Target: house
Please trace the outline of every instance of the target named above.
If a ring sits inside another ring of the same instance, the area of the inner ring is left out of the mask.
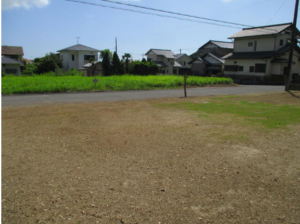
[[[57,51],[60,53],[60,57],[62,61],[64,71],[71,69],[78,69],[83,68],[83,66],[91,61],[98,61],[98,53],[101,51],[96,49],[79,44]]]
[[[2,68],[2,72],[4,72],[8,74],[12,74],[18,76],[22,75],[21,74],[21,69],[24,65],[23,60],[23,54],[24,56],[23,48],[19,46],[2,46],[2,52],[1,50],[2,58],[1,62]]]
[[[207,75],[207,76],[220,74],[222,73],[225,61],[222,57],[232,52],[233,50],[233,43],[231,42],[219,41],[214,40],[210,40],[198,49],[198,51],[192,55],[190,56],[197,56],[191,61],[190,62],[191,66],[192,74],[199,75]],[[192,64],[196,63],[196,65]]]
[[[103,71],[102,62],[98,61],[94,62],[90,62],[84,65],[82,69],[77,69],[83,72],[87,76],[99,76]]]
[[[179,74],[184,75],[184,74],[188,74],[190,73],[191,65],[189,63],[192,59],[191,57],[186,54],[176,54],[175,57],[175,61],[182,67],[179,67]]]
[[[5,74],[10,74],[18,76],[22,75],[21,74],[21,66],[23,66],[23,63],[17,60],[6,56],[2,56],[1,65],[2,63],[2,72],[7,73]]]
[[[236,82],[280,83],[284,83],[284,75],[287,71],[289,53],[290,47],[291,31],[292,23],[288,23],[284,24],[280,24],[249,28],[245,28],[239,32],[229,37],[229,39],[234,39],[234,48],[233,52],[223,57],[226,60],[225,65],[224,76],[233,78]],[[300,49],[296,45],[293,58],[292,73],[295,76],[299,75],[300,71],[300,64],[299,60],[300,56]],[[299,30],[296,31],[299,37]]]
[[[2,46],[2,53],[1,51],[2,56],[6,56],[7,57],[18,61],[22,63],[23,57],[24,55],[23,48],[19,46]]]
[[[159,72],[163,74],[179,74],[179,68],[183,67],[176,61],[175,60],[175,54],[170,50],[155,49],[151,49],[146,53],[147,57],[147,61],[149,62],[151,61],[155,63],[159,68]]]

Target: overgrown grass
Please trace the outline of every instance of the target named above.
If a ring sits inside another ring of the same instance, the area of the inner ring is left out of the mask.
[[[281,105],[270,103],[256,102],[256,103],[244,101],[240,101],[228,99],[216,98],[212,98],[210,101],[202,103],[187,102],[176,104],[166,105],[177,108],[182,108],[197,112],[202,117],[208,117],[214,120],[221,121],[223,116],[229,115],[233,115],[237,118],[242,118],[242,123],[249,125],[253,125],[257,126],[260,125],[266,128],[271,129],[285,128],[287,125],[296,124],[300,124],[300,107],[293,105]]]
[[[159,89],[163,89],[178,88],[183,86],[183,77],[179,76],[136,76],[128,75],[104,77],[103,76],[95,77],[71,76],[65,76],[55,77],[48,75],[50,76],[20,77],[2,77],[2,94],[29,93],[59,92],[95,91],[120,90],[136,90]],[[187,86],[202,86],[222,84],[231,84],[234,82],[228,78],[202,77],[191,77],[193,76],[187,78]],[[94,79],[98,79],[98,83],[96,85],[93,81]]]

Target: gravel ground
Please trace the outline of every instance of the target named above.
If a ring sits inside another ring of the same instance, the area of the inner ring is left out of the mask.
[[[208,119],[188,110],[162,107],[158,105],[186,101],[205,102],[209,97],[186,98],[94,103],[49,104],[40,106],[2,108],[2,223],[110,223],[114,224],[157,223],[269,223],[300,223],[300,125],[296,124],[283,129],[267,130],[232,122],[235,118],[224,118]],[[246,100],[284,104],[300,105],[299,94],[295,97],[285,93],[248,95],[242,97]]]

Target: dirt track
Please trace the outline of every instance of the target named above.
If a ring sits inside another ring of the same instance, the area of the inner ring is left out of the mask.
[[[286,130],[263,131],[249,126],[241,126],[237,123],[207,119],[189,111],[177,109],[163,108],[157,104],[185,101],[204,102],[207,98],[191,98],[187,99],[168,99],[103,103],[96,103],[38,106],[2,109],[2,223],[152,223],[300,223],[300,124],[291,126]],[[246,96],[245,99],[286,104],[299,104],[299,98],[281,94],[277,95]]]

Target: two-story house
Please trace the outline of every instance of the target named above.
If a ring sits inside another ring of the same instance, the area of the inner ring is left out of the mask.
[[[96,49],[79,44],[57,51],[60,53],[60,57],[62,61],[64,71],[71,69],[79,69],[83,68],[83,66],[91,61],[98,61],[98,53],[101,51]]]
[[[147,61],[151,61],[155,63],[159,68],[160,69],[160,73],[165,74],[179,74],[179,68],[181,68],[181,65],[177,62],[175,60],[175,54],[170,50],[155,49],[151,49],[144,55],[147,55]]]
[[[190,56],[194,57],[194,59],[190,61],[192,74],[197,75],[209,75],[207,76],[220,74],[222,73],[225,61],[222,57],[232,52],[233,50],[233,42],[218,41],[214,40],[210,40],[198,49],[198,51],[192,55]]]
[[[22,60],[23,60],[24,51],[23,53],[23,48],[18,46],[2,46],[2,53],[1,51],[2,56],[1,63],[2,67],[2,71],[8,74],[12,74],[18,76],[22,75],[21,74],[21,67],[25,66]]]
[[[188,74],[190,73],[191,65],[189,63],[192,59],[191,57],[186,54],[176,54],[175,57],[175,61],[182,66],[179,69],[179,74],[184,75],[184,74]]]
[[[280,24],[250,28],[246,28],[239,32],[229,37],[229,39],[234,39],[234,51],[222,58],[226,60],[224,74],[226,77],[230,77],[237,80],[252,80],[258,82],[284,82],[284,75],[287,71],[291,34],[291,23],[284,24]],[[300,60],[299,62],[300,52],[299,47],[295,46],[292,69],[292,74],[300,74]]]

